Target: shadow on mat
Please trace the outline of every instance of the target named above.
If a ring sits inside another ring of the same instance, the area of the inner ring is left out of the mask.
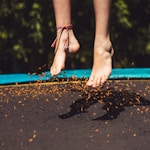
[[[102,91],[96,95],[95,92],[91,93],[91,95],[89,99],[87,101],[87,95],[84,95],[83,98],[77,100],[69,106],[69,111],[66,113],[58,116],[62,119],[66,119],[72,117],[77,114],[81,113],[85,113],[88,108],[92,105],[96,103],[99,103],[104,104],[103,109],[106,110],[106,114],[104,114],[104,115],[94,119],[92,120],[101,120],[103,121],[108,120],[112,120],[117,118],[121,112],[125,110],[125,107],[140,105],[143,106],[150,105],[150,101],[146,99],[135,93],[127,91],[115,91],[113,90],[109,91]]]

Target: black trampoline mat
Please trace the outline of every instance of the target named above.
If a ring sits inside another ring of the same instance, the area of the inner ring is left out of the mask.
[[[0,86],[0,150],[116,150],[149,150],[150,148],[150,80],[108,80],[104,86],[105,87],[91,88],[87,88],[84,82],[70,82],[38,83],[14,85]]]

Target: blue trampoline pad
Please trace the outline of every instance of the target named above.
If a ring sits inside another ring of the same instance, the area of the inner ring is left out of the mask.
[[[54,77],[51,76],[49,72],[49,71],[38,74],[4,74],[0,74],[0,85],[9,84],[22,83],[35,82],[40,80],[41,81],[51,81]],[[121,69],[119,68],[114,68],[112,71],[112,73],[109,78],[110,79],[124,79],[128,78],[133,79],[150,79],[150,68],[125,68]],[[70,78],[75,77],[79,79],[85,78],[89,78],[89,77],[91,73],[91,69],[79,69],[75,70],[63,70],[59,75],[55,77],[56,79],[56,77],[60,79],[65,78]]]

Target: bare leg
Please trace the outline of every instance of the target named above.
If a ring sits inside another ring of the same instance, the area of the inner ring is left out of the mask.
[[[70,0],[53,0],[54,10],[55,12],[56,26],[59,27],[67,26],[71,24],[71,11]],[[68,31],[64,30],[60,38],[60,42],[59,42],[57,51],[54,58],[53,63],[50,70],[52,76],[58,75],[65,66],[66,54],[66,49],[64,47],[64,42],[68,33],[66,32]],[[79,48],[79,44],[73,32],[73,30],[69,30],[69,47],[68,51],[71,53],[76,52]],[[58,30],[57,32],[57,36],[60,36]]]
[[[89,79],[87,83],[88,86],[92,86],[95,87],[103,84],[108,78],[112,71],[112,60],[113,50],[112,45],[110,39],[108,28],[109,24],[109,18],[110,12],[111,0],[93,0],[95,13],[96,25],[95,37],[94,46],[94,60],[92,70],[92,72]]]

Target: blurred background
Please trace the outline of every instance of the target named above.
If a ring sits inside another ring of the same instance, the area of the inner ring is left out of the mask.
[[[53,7],[52,0],[1,0],[0,9],[0,73],[28,73],[26,72],[34,73],[34,72],[38,73],[49,70],[50,65],[52,60],[54,50],[51,48],[51,44],[55,38],[55,20]],[[113,60],[113,68],[123,68],[130,67],[134,68],[141,67],[150,67],[150,0],[113,0],[112,5],[110,25],[110,30],[112,43],[115,50],[115,54]],[[73,69],[90,68],[92,67],[94,31],[95,31],[95,20],[94,15],[93,4],[92,0],[72,0],[72,23],[74,26],[74,30],[79,41],[81,45],[80,51],[76,54],[67,59],[66,69]]]

